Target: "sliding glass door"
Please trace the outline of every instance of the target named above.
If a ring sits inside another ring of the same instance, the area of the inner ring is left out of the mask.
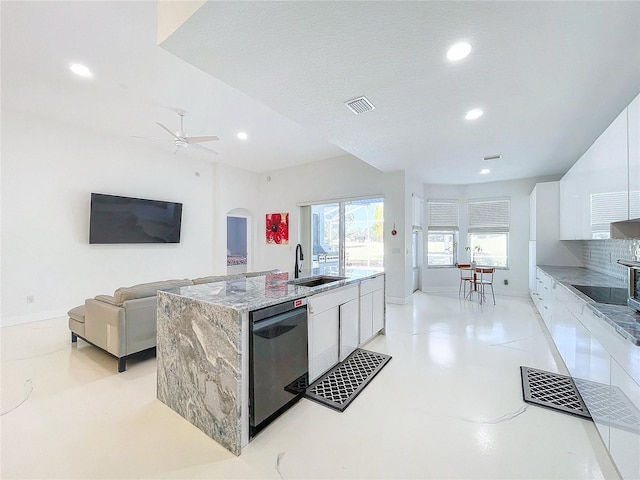
[[[320,204],[302,208],[310,209],[309,217],[303,212],[300,218],[310,218],[310,241],[312,245],[312,268],[324,267],[325,273],[344,274],[346,269],[362,269],[383,271],[384,267],[384,245],[383,241],[384,201],[381,197],[371,199],[357,199],[334,203]]]

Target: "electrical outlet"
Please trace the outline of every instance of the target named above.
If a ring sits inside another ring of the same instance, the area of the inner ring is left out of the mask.
[[[35,298],[34,295],[28,295],[26,298],[27,305],[28,304],[33,304],[35,302]]]

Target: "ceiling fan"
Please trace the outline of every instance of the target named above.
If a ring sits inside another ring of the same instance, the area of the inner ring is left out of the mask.
[[[177,133],[172,131],[166,126],[160,122],[156,122],[158,126],[159,126],[173,137],[173,141],[176,147],[173,153],[177,153],[181,148],[194,147],[199,149],[203,149],[218,155],[219,152],[199,144],[206,142],[216,141],[220,138],[212,135],[206,136],[189,136],[184,132],[183,122],[186,112],[181,110],[177,112],[180,117],[180,129]],[[144,138],[158,140],[168,140],[164,138],[134,136],[134,138]]]

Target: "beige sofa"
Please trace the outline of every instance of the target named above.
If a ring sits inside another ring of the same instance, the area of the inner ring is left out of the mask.
[[[111,295],[101,295],[85,300],[84,304],[68,311],[68,322],[72,342],[77,342],[78,337],[104,350],[118,359],[118,372],[126,371],[126,359],[133,355],[156,347],[157,303],[157,291],[172,288],[198,284],[202,284],[279,272],[279,269],[262,272],[254,272],[231,275],[201,277],[193,280],[183,279],[160,281],[119,288]]]

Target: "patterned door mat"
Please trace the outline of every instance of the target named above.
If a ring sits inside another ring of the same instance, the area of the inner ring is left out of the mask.
[[[361,349],[357,349],[344,360],[322,376],[307,388],[304,396],[321,404],[341,412],[345,410],[357,396],[392,358],[391,356]]]
[[[558,374],[521,366],[522,387],[523,391],[523,398],[525,402],[545,407],[584,418],[591,419],[591,416],[572,378],[568,376]]]

